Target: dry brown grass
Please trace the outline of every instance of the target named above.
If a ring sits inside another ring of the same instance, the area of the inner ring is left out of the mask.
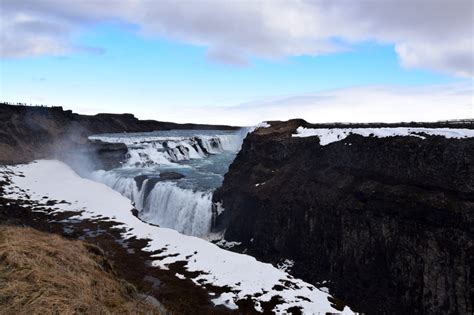
[[[93,245],[78,241],[71,241],[57,235],[43,233],[33,229],[4,226],[0,226],[0,314],[158,314],[157,310],[149,304],[135,297],[137,292],[132,285],[115,277],[111,266],[105,258],[101,249]]]

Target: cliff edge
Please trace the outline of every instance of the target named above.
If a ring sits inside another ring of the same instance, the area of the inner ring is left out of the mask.
[[[214,202],[221,202],[225,210],[217,218],[215,230],[225,230],[225,240],[241,242],[249,253],[265,261],[280,263],[285,260],[293,263],[292,272],[294,276],[328,288],[357,311],[373,314],[385,313],[468,314],[473,312],[474,285],[474,138],[447,137],[430,133],[427,129],[416,129],[411,136],[395,135],[384,137],[376,135],[390,128],[401,134],[408,128],[437,128],[441,132],[452,132],[448,128],[473,128],[471,123],[453,125],[449,123],[381,125],[312,125],[302,120],[293,120],[286,122],[269,122],[268,128],[260,128],[247,136],[240,151],[225,177],[223,185],[214,195]],[[315,136],[296,136],[306,128],[315,133],[327,132],[333,139],[328,143],[327,138]],[[343,133],[350,127],[356,131]]]

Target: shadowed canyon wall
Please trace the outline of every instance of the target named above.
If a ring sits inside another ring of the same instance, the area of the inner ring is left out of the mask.
[[[215,229],[226,229],[225,238],[231,241],[240,241],[250,254],[273,263],[286,259],[294,260],[293,274],[313,283],[328,282],[323,285],[357,310],[374,314],[381,313],[469,314],[473,312],[474,262],[474,139],[447,139],[441,136],[376,138],[351,135],[340,141],[321,146],[318,137],[297,138],[291,136],[298,126],[314,127],[301,120],[273,123],[271,128],[262,128],[247,136],[240,151],[225,177],[223,185],[214,195],[214,202],[222,202],[225,211],[218,217]],[[432,123],[429,127],[447,127]]]

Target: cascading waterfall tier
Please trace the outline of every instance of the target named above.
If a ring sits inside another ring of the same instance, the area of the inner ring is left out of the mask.
[[[231,151],[235,152],[239,150],[243,138],[238,134],[204,135],[197,135],[188,137],[178,136],[172,136],[152,135],[160,132],[152,133],[122,134],[114,134],[91,136],[89,139],[112,143],[122,143],[126,144],[129,150],[126,166],[133,167],[143,167],[160,165],[174,163],[188,160],[205,158],[212,154],[219,154],[225,151]],[[179,134],[177,131],[171,134]],[[189,131],[181,131],[186,133]]]
[[[212,191],[196,191],[179,187],[176,183],[168,181],[160,181],[159,177],[151,177],[145,180],[139,185],[135,179],[121,176],[113,172],[101,170],[93,173],[93,179],[104,183],[128,198],[134,202],[135,206],[139,211],[139,218],[144,221],[161,226],[172,228],[184,234],[198,236],[206,235],[211,230],[212,216]]]
[[[92,174],[91,178],[107,185],[133,201],[139,211],[138,215],[143,221],[174,229],[184,234],[198,236],[204,236],[210,232],[212,225],[212,194],[215,188],[220,186],[224,175],[240,147],[245,133],[237,132],[179,130],[181,131],[162,131],[150,133],[118,134],[108,134],[89,137],[92,140],[126,144],[128,149],[128,158],[121,168],[108,171],[99,170]]]

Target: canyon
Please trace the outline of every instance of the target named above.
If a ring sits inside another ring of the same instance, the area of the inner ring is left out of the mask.
[[[204,252],[209,251],[226,256],[202,239],[155,229],[157,224],[191,235],[206,237],[209,233],[223,237],[222,244],[237,244],[231,251],[248,254],[290,273],[277,273],[279,285],[269,285],[268,302],[253,288],[246,297],[239,286],[216,288],[210,272],[205,284],[213,293],[230,298],[223,304],[247,313],[256,313],[260,304],[270,313],[279,302],[277,292],[292,292],[293,277],[305,280],[299,289],[318,288],[330,294],[329,300],[334,309],[366,313],[468,314],[473,312],[474,288],[474,125],[471,121],[427,123],[371,124],[311,124],[301,119],[267,122],[245,132],[243,142],[229,141],[229,134],[241,128],[231,126],[183,124],[139,120],[130,114],[100,114],[93,116],[79,115],[58,107],[31,107],[0,104],[0,164],[21,166],[3,170],[6,179],[20,183],[25,181],[21,172],[37,174],[41,167],[63,169],[64,175],[88,188],[86,182],[69,171],[68,166],[80,174],[93,174],[91,178],[118,191],[123,220],[145,239],[156,232],[163,240],[147,240],[157,246],[154,250],[165,255],[155,261],[160,267],[169,268],[163,261],[172,261],[171,273],[191,279],[212,264]],[[215,172],[216,177],[203,189],[185,185],[207,163],[222,163],[222,157],[226,168]],[[304,296],[293,296],[285,311],[313,310],[314,303],[307,303]],[[219,308],[214,308],[198,288],[202,312],[226,312]],[[38,201],[46,191],[44,187],[26,181],[24,186],[40,190]],[[42,161],[37,164],[20,165],[39,159],[63,160],[65,165]],[[156,210],[174,198],[185,200],[161,211]],[[21,186],[11,188],[11,194],[29,198]],[[11,208],[12,196],[2,198],[2,208]],[[193,311],[192,301],[179,310]],[[19,218],[16,223],[35,226],[39,222],[22,222]],[[265,266],[250,260],[256,271]],[[96,220],[92,214],[79,214],[88,220]],[[64,208],[65,213],[78,210],[70,205]],[[102,216],[107,217],[114,215],[108,207]],[[173,223],[162,219],[164,213],[173,218]],[[143,285],[142,280],[131,277],[129,281]],[[170,168],[174,163],[184,163],[180,169]],[[58,191],[62,189],[59,182],[50,184]],[[198,255],[189,243],[202,249]],[[133,235],[127,242],[143,240]],[[186,286],[200,286],[193,279]],[[235,263],[245,255],[232,257]],[[141,172],[131,173],[130,168],[138,168]],[[51,176],[60,182],[61,175]],[[137,215],[141,221],[131,223]],[[176,290],[187,290],[180,284]],[[231,146],[232,155],[225,155]]]

